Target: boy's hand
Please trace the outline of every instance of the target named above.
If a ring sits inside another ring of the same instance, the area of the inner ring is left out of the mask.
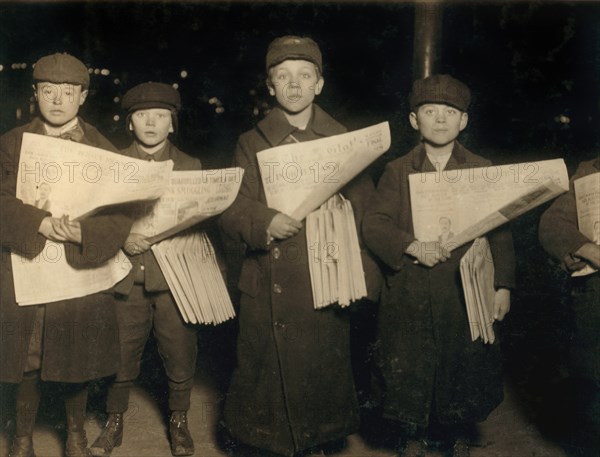
[[[582,259],[587,262],[596,269],[600,269],[600,245],[590,242],[588,242],[579,248],[574,254],[575,257]]]
[[[278,213],[272,220],[268,228],[268,231],[271,236],[276,239],[285,239],[297,234],[302,227],[302,223],[282,213]]]
[[[129,255],[138,255],[143,253],[149,250],[152,245],[146,240],[146,236],[139,233],[130,233],[127,238],[125,242],[124,248],[125,252]]]
[[[503,288],[499,288],[495,293],[494,300],[494,320],[502,321],[510,309],[510,289]]]
[[[438,241],[422,242],[418,240],[414,240],[408,247],[405,252],[407,254],[416,258],[415,263],[419,263],[429,267],[432,267],[441,262],[447,261],[450,257],[450,253],[447,249],[442,247]]]
[[[71,222],[68,215],[65,215],[60,218],[50,217],[45,217],[42,221],[38,230],[38,232],[51,241],[60,242],[71,242],[77,244],[81,244],[82,239],[80,222]]]

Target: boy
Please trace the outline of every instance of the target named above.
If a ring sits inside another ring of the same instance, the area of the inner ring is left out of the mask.
[[[572,411],[577,411],[575,417],[566,417],[567,436],[580,446],[600,449],[600,439],[598,435],[600,403],[600,308],[599,304],[600,290],[600,273],[597,271],[589,275],[571,278],[572,296],[573,330],[570,351],[571,379],[563,385],[572,386],[572,391],[568,392],[573,400]],[[596,159],[582,162],[571,180],[569,192],[558,197],[541,217],[539,227],[539,238],[543,247],[549,254],[560,262],[564,269],[571,273],[582,269],[587,265],[600,270],[600,240],[590,239],[578,230],[577,209],[573,184],[575,180],[591,174],[600,173],[600,157]],[[599,222],[595,221],[592,239],[596,238]]]
[[[168,379],[169,392],[168,399],[170,411],[169,430],[171,451],[174,456],[185,456],[194,454],[194,444],[188,428],[187,418],[196,365],[197,345],[197,329],[183,320],[165,279],[144,235],[131,232],[123,246],[133,265],[133,270],[116,286],[118,323],[121,336],[121,364],[115,380],[109,388],[107,403],[108,420],[101,434],[91,446],[93,456],[109,456],[114,447],[121,445],[123,434],[123,414],[128,408],[130,389],[138,376],[142,354],[150,333],[153,328]],[[174,171],[202,169],[200,161],[180,151],[167,138],[177,130],[177,113],[181,106],[180,94],[169,84],[149,82],[135,86],[122,97],[122,108],[127,111],[126,127],[134,136],[133,144],[121,152],[128,156],[145,160],[167,161],[174,160]]]
[[[485,345],[480,341],[471,342],[468,322],[459,275],[459,261],[471,244],[456,249],[450,256],[437,241],[423,242],[416,240],[413,234],[408,175],[413,173],[487,166],[490,162],[470,152],[455,139],[467,125],[470,91],[464,84],[446,74],[415,81],[410,98],[410,124],[421,133],[422,142],[406,155],[387,164],[363,223],[363,234],[366,244],[388,267],[387,284],[383,291],[379,317],[380,363],[386,388],[383,410],[384,417],[402,422],[405,434],[412,440],[402,442],[404,455],[425,455],[425,446],[419,428],[434,424],[444,424],[454,443],[454,456],[468,456],[468,448],[466,432],[472,423],[483,420],[503,399],[499,344]],[[510,308],[510,289],[514,284],[514,254],[510,232],[505,227],[488,234],[495,264],[495,318],[501,321]]]
[[[32,258],[41,253],[47,240],[77,244],[81,249],[71,250],[78,264],[102,263],[113,257],[124,243],[131,227],[131,219],[113,210],[107,210],[78,222],[70,222],[41,208],[26,204],[16,198],[17,172],[23,133],[28,132],[62,138],[113,151],[113,145],[93,127],[76,116],[88,96],[89,76],[86,66],[73,56],[59,53],[43,57],[36,63],[33,73],[35,95],[41,115],[28,124],[11,130],[0,138],[0,147],[2,172],[1,209],[2,274],[0,278],[0,318],[3,330],[0,357],[2,364],[0,381],[17,383],[16,402],[16,427],[10,457],[34,457],[32,437],[40,396],[39,380],[61,383],[65,401],[68,435],[64,454],[70,457],[90,456],[84,429],[88,381],[114,374],[118,366],[118,337],[113,295],[109,291],[43,305],[20,307],[15,300],[10,252]],[[86,332],[76,330],[76,329],[101,329],[93,339]],[[3,331],[10,328],[18,331]]]
[[[247,445],[276,453],[290,456],[330,441],[341,440],[357,429],[358,409],[351,369],[349,349],[349,320],[346,312],[332,306],[318,311],[314,309],[308,263],[310,256],[306,244],[305,224],[267,206],[258,168],[256,152],[279,145],[305,141],[342,133],[347,130],[313,102],[323,88],[322,57],[318,44],[306,37],[283,36],[270,43],[266,56],[267,86],[270,95],[275,97],[278,105],[254,128],[240,136],[233,163],[246,169],[238,198],[221,218],[222,227],[228,235],[248,246],[238,285],[241,293],[237,363],[226,399],[224,415],[227,429],[235,438]],[[352,202],[356,219],[359,224],[372,188],[371,180],[362,175],[341,190]],[[252,455],[251,449],[241,455]]]

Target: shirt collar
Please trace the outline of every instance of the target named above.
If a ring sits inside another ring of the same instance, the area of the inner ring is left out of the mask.
[[[168,149],[169,145],[169,141],[167,140],[161,149],[152,154],[149,154],[142,149],[137,141],[134,142],[134,148],[137,158],[144,160],[151,161],[163,161],[169,159]]]
[[[425,165],[427,164],[431,171],[435,171],[435,169],[429,160],[428,161],[424,145],[421,143],[410,152],[413,156],[412,163],[413,168],[418,171],[422,171]],[[464,164],[466,161],[466,155],[464,146],[455,140],[451,156],[446,165],[447,168],[450,163]]]
[[[51,126],[49,123],[43,122],[44,127],[46,135],[54,137],[59,137],[65,133],[72,130],[78,128],[79,122],[77,116],[70,121],[62,126],[58,127]]]

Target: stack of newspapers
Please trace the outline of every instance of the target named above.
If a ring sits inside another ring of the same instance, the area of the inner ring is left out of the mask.
[[[469,250],[465,253],[460,262],[460,270],[470,328],[472,341],[480,337],[484,343],[492,344],[495,340],[493,328],[494,319],[493,312],[495,291],[494,286],[494,264],[488,240],[484,237],[475,239]]]
[[[181,235],[166,239],[152,246],[152,250],[163,273],[183,317],[186,322],[193,323],[218,324],[235,317],[235,312],[216,259],[215,251],[208,237],[204,232],[192,231]]]
[[[335,194],[317,210],[307,215],[306,226],[307,240],[309,256],[309,267],[311,279],[314,304],[316,310],[337,302],[342,307],[348,306],[352,302],[367,295],[366,285],[356,227],[351,203],[339,194]]]

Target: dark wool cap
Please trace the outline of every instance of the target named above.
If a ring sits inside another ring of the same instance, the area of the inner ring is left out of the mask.
[[[414,81],[409,98],[410,108],[412,112],[416,112],[419,106],[426,103],[438,103],[452,106],[462,111],[467,111],[471,101],[471,94],[469,89],[466,85],[449,75],[441,74],[443,75],[433,75],[424,79]]]
[[[152,82],[147,82],[137,85],[126,92],[122,99],[122,108],[130,112],[143,109],[158,108],[163,108],[178,111],[181,107],[181,100],[179,92],[170,85],[164,83]]]
[[[67,83],[77,85],[81,85],[84,90],[89,87],[90,78],[86,66],[78,59],[66,53],[57,53],[40,58],[36,63],[33,72],[33,78],[35,81],[56,83],[57,84]]]
[[[318,45],[312,38],[287,35],[274,39],[270,44],[267,51],[266,60],[266,67],[267,71],[272,67],[288,59],[295,60],[306,60],[314,63],[318,67],[320,72],[322,72],[322,55]]]

